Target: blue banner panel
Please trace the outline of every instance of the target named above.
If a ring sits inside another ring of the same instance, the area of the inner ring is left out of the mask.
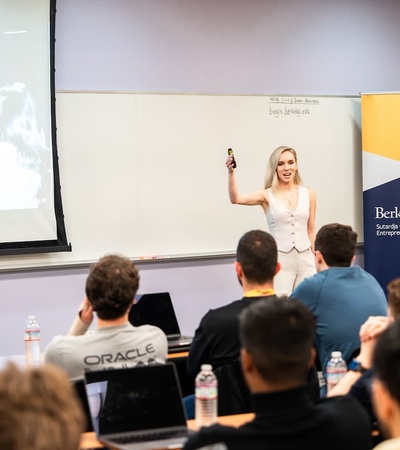
[[[364,247],[364,268],[375,277],[386,292],[386,287],[389,282],[395,278],[400,277],[400,204],[399,200],[400,186],[400,178],[365,191],[363,192],[364,210],[364,240],[366,244]]]

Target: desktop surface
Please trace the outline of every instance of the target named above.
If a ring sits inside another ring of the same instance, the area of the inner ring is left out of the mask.
[[[237,427],[242,425],[246,423],[254,418],[254,413],[247,413],[245,414],[241,414],[226,416],[221,416],[217,418],[219,424],[226,425]],[[91,450],[97,448],[107,448],[97,440],[94,432],[88,432],[84,434],[83,432],[80,446],[80,450]],[[196,431],[197,427],[196,428],[195,420],[188,420],[187,422],[189,430]],[[168,450],[174,450],[173,448]]]

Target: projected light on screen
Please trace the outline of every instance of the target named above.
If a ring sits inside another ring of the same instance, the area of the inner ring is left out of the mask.
[[[0,54],[2,62],[0,73],[0,254],[25,253],[71,250],[67,243],[63,217],[60,189],[55,129],[54,47],[55,1],[49,0],[0,0]]]
[[[26,84],[19,82],[13,84],[0,87],[0,128],[1,132],[0,143],[0,210],[7,210],[37,208],[40,203],[46,202],[50,192],[41,199],[40,194],[43,177],[50,173],[50,167],[49,163],[51,159],[50,149],[46,142],[44,131],[37,123],[35,100],[31,94],[27,92]]]

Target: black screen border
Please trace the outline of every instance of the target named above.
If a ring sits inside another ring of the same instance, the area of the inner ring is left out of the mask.
[[[57,239],[51,240],[29,241],[24,241],[0,243],[0,255],[15,255],[39,253],[60,252],[68,252],[72,251],[72,245],[68,242],[64,219],[64,215],[61,194],[61,186],[58,159],[57,138],[56,111],[55,80],[55,36],[56,14],[56,0],[50,0],[49,7],[50,19],[49,17],[50,29],[50,62],[49,67],[50,71],[51,105],[51,126],[53,167],[54,187],[54,212],[56,221]]]

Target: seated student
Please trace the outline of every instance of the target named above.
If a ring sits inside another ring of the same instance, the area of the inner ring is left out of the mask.
[[[243,294],[242,298],[218,308],[209,310],[201,320],[191,344],[187,361],[187,373],[194,378],[200,370],[201,364],[211,364],[214,370],[223,365],[230,363],[239,358],[240,352],[239,327],[239,316],[240,312],[254,302],[266,297],[271,298],[276,298],[273,283],[274,276],[280,271],[280,264],[277,260],[278,256],[277,245],[274,238],[267,232],[259,230],[252,230],[245,233],[238,242],[234,266]]]
[[[305,380],[310,367],[314,364],[315,354],[314,342],[315,320],[309,309],[297,300],[285,301],[270,298],[260,300],[249,305],[240,315],[241,357],[242,369],[251,392],[255,410],[255,419],[237,428],[217,424],[202,428],[190,437],[185,445],[184,450],[197,449],[213,443],[224,443],[229,450],[244,449],[259,450],[290,450],[303,448],[310,450],[330,449],[353,450],[366,450],[371,448],[371,428],[367,413],[356,400],[348,396],[341,396],[312,402],[308,394]]]
[[[329,392],[328,396],[343,395],[348,393],[357,399],[366,409],[370,416],[372,424],[376,424],[376,417],[372,405],[370,385],[374,370],[372,362],[373,358],[373,352],[378,338],[387,327],[395,320],[400,319],[400,278],[396,278],[389,283],[387,287],[388,311],[388,316],[370,316],[360,329],[360,335],[361,345],[359,354],[349,365],[349,370],[336,386]]]
[[[69,380],[61,369],[50,365],[20,369],[14,363],[9,363],[6,368],[0,371],[0,448],[6,450],[78,450],[84,423],[84,416]]]
[[[86,298],[82,303],[80,311],[67,336],[57,336],[52,339],[45,351],[45,361],[53,363],[63,368],[71,379],[76,379],[82,377],[84,370],[110,369],[133,366],[139,363],[149,363],[153,362],[164,363],[167,357],[168,349],[167,339],[165,333],[157,327],[149,325],[135,327],[129,322],[128,315],[139,286],[139,274],[133,262],[121,255],[111,254],[103,257],[91,267],[89,275],[86,281]],[[97,315],[97,328],[86,333],[93,319],[94,311]]]
[[[372,394],[373,404],[383,437],[383,441],[373,448],[377,450],[400,450],[400,322],[399,319],[386,329],[379,337],[377,341],[373,356],[373,365],[375,369],[372,385]]]
[[[332,351],[341,351],[344,359],[347,363],[360,346],[359,329],[369,316],[387,316],[387,302],[385,294],[382,288],[374,277],[359,266],[352,266],[356,254],[357,234],[350,226],[337,223],[331,223],[321,227],[316,236],[314,247],[315,251],[316,274],[305,279],[294,290],[290,298],[296,298],[309,307],[316,318],[316,348],[321,368],[324,374]]]
[[[239,313],[252,303],[264,298],[276,298],[273,286],[273,278],[280,269],[280,265],[277,259],[278,255],[277,246],[274,238],[267,232],[260,230],[251,230],[242,235],[237,245],[236,258],[234,265],[238,280],[242,287],[243,297],[221,307],[209,310],[202,318],[196,331],[190,348],[186,366],[188,375],[193,381],[200,370],[201,364],[211,364],[217,376],[221,381],[227,377],[234,378],[232,387],[238,395],[229,395],[229,388],[226,384],[220,387],[220,393],[218,405],[218,414],[223,415],[249,412],[248,391],[244,384],[240,369],[239,357],[240,353],[239,324]],[[187,415],[188,419],[193,419],[195,414],[194,395],[190,395],[184,398]],[[239,376],[235,376],[234,372],[239,372]],[[225,370],[233,372],[224,374]],[[227,403],[224,399],[229,399]]]
[[[235,365],[240,356],[239,315],[248,306],[265,298],[276,299],[273,283],[274,277],[280,270],[276,240],[268,233],[261,230],[252,230],[245,233],[238,242],[234,266],[239,283],[242,287],[243,297],[239,300],[234,301],[218,308],[209,310],[201,320],[191,345],[187,362],[187,371],[190,377],[194,378],[200,370],[202,363],[211,364],[216,373],[218,378],[234,377],[236,373],[241,371]],[[219,415],[247,412],[251,409],[242,387],[244,381],[235,377],[236,386],[232,388],[234,392],[240,391],[242,395],[236,396],[227,402],[219,401],[218,408]],[[312,368],[309,373],[309,391],[314,400],[319,397],[318,379],[316,369]],[[188,417],[194,418],[194,397],[185,398]],[[226,375],[217,373],[230,365],[233,370]]]

